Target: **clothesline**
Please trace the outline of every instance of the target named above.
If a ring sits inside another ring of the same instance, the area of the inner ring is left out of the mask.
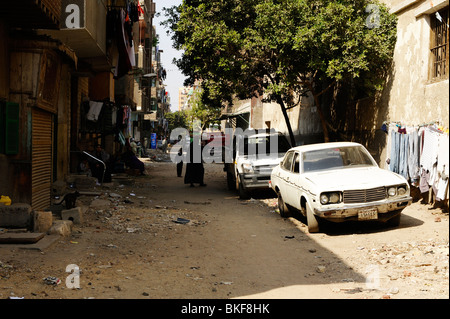
[[[443,132],[448,134],[449,130],[448,128],[443,125],[441,125],[441,121],[437,120],[436,121],[432,121],[427,123],[415,124],[407,124],[403,123],[400,121],[391,121],[393,122],[385,121],[383,122],[382,129],[386,131],[387,133],[387,127],[392,126],[390,125],[395,125],[402,128],[415,127],[419,128],[424,127],[435,127],[439,130]],[[384,128],[385,126],[386,130]]]

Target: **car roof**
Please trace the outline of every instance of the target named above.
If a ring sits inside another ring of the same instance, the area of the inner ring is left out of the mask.
[[[336,147],[341,147],[358,146],[362,146],[361,144],[353,142],[327,142],[329,143],[324,143],[310,144],[294,147],[290,149],[290,151],[294,150],[302,152],[309,151],[331,148]]]

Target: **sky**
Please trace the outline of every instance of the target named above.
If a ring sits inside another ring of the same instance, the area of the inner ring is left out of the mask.
[[[153,21],[156,31],[159,36],[159,49],[164,51],[161,54],[162,66],[166,69],[167,75],[164,83],[166,86],[166,91],[169,92],[171,100],[171,109],[173,112],[178,111],[178,102],[179,88],[182,87],[185,77],[178,68],[177,66],[172,63],[174,58],[180,58],[182,53],[173,48],[172,41],[169,35],[166,34],[167,29],[159,24],[164,21],[165,17],[162,12],[163,7],[169,7],[182,4],[182,0],[153,0],[156,4],[156,12],[162,14],[158,17],[156,14]]]

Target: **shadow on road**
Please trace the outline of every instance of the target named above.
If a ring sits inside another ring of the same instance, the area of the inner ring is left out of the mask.
[[[330,236],[335,236],[355,234],[372,233],[384,232],[395,229],[404,228],[416,227],[422,225],[423,221],[407,215],[402,213],[401,221],[399,226],[391,226],[385,223],[379,222],[362,222],[352,221],[337,223],[322,220],[320,223],[320,232],[326,234]],[[294,211],[291,217],[306,225],[307,225],[306,217],[302,215],[299,211]]]
[[[273,206],[265,203],[276,200],[272,190],[253,192],[250,200],[239,200],[237,193],[227,189],[226,176],[221,167],[217,165],[205,165],[207,187],[190,187],[184,184],[183,179],[176,177],[174,164],[160,163],[153,171],[152,178],[157,186],[160,200],[170,200],[175,202],[178,208],[186,207],[200,214],[204,214],[210,220],[207,227],[200,233],[192,232],[180,242],[176,244],[185,255],[189,255],[189,262],[200,267],[204,276],[213,273],[215,285],[213,288],[214,294],[208,293],[207,280],[197,281],[195,290],[207,289],[199,293],[184,297],[207,297],[230,298],[253,295],[290,287],[300,287],[292,298],[325,298],[337,295],[327,288],[322,289],[323,295],[314,296],[309,293],[312,286],[335,284],[343,286],[349,283],[364,286],[366,282],[365,276],[357,272],[340,257],[328,249],[322,246],[288,219],[281,218]]]

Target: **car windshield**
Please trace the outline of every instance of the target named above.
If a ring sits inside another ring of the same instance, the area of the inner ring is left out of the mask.
[[[370,155],[366,152],[364,148],[360,146],[353,146],[349,147],[345,147],[331,148],[304,152],[302,156],[302,172],[309,172],[333,169],[338,169],[359,166],[376,166]]]
[[[286,153],[291,147],[289,143],[284,135],[279,135],[277,136],[246,137],[244,139],[244,155],[267,154],[269,154],[271,150],[271,142],[278,143],[277,147],[278,153]]]

